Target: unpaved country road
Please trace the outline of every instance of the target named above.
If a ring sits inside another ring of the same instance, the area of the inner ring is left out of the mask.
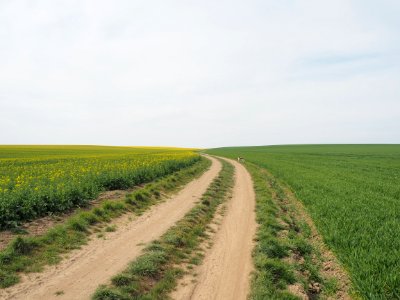
[[[158,205],[153,206],[148,212],[130,222],[127,215],[118,220],[118,231],[108,234],[106,240],[94,238],[86,245],[79,250],[72,252],[69,257],[56,266],[48,267],[44,272],[25,276],[21,284],[0,291],[0,299],[27,299],[31,300],[38,299],[42,300],[55,299],[89,299],[99,285],[106,283],[114,275],[121,271],[136,257],[140,254],[145,244],[159,237],[186,214],[195,204],[206,190],[212,181],[218,174],[221,169],[221,163],[214,158],[210,158],[212,162],[211,168],[199,178],[191,182],[175,196]],[[64,293],[56,296],[57,291]]]
[[[250,175],[242,164],[229,160],[235,167],[236,173],[232,199],[228,200],[226,212],[220,227],[214,238],[214,243],[211,249],[207,251],[202,265],[194,271],[198,274],[196,282],[185,286],[181,286],[170,296],[174,299],[185,300],[189,299],[202,300],[237,300],[246,299],[249,293],[250,281],[250,274],[253,269],[251,254],[254,245],[253,241],[257,227],[255,217],[255,195],[252,180]]]

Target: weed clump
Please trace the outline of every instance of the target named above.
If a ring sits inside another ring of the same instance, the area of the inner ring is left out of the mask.
[[[131,273],[138,276],[155,277],[160,271],[160,266],[167,261],[167,254],[162,251],[151,251],[140,257],[135,261],[131,264],[129,268]]]
[[[39,244],[38,242],[31,238],[29,238],[17,237],[11,244],[11,248],[16,254],[23,255],[27,255],[31,253]]]
[[[19,282],[19,277],[14,274],[10,274],[4,271],[0,270],[0,288],[6,288],[15,284]]]
[[[92,298],[94,300],[126,300],[131,299],[128,297],[123,295],[117,291],[114,290],[109,288],[103,287],[96,291]]]

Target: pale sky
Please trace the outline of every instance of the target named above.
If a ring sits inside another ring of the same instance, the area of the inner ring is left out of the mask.
[[[39,1],[0,0],[0,144],[91,144],[114,145],[167,145],[197,147],[213,147],[233,145],[259,145],[305,143],[400,143],[400,1],[396,0],[233,0],[171,1],[131,0],[85,1],[59,0]]]

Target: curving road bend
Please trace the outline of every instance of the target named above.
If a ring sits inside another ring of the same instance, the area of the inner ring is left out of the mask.
[[[235,184],[232,197],[227,204],[227,209],[221,225],[218,231],[214,237],[214,242],[212,248],[205,253],[205,257],[202,265],[198,267],[195,271],[198,275],[195,283],[188,284],[180,287],[171,295],[173,299],[186,300],[190,299],[203,300],[236,300],[247,299],[250,288],[250,277],[253,269],[252,256],[251,256],[254,245],[254,239],[257,226],[255,212],[255,195],[251,176],[243,165],[233,160],[227,160],[235,166]]]

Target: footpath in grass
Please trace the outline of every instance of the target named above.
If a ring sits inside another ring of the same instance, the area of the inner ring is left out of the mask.
[[[278,179],[288,185],[295,195],[305,206],[328,247],[332,250],[348,272],[353,286],[363,299],[400,299],[400,277],[398,273],[400,266],[400,204],[400,145],[294,145],[289,146],[245,147],[212,149],[209,153],[234,158],[240,156],[244,157],[246,161],[254,163],[266,169]]]
[[[105,232],[116,230],[111,226],[107,226],[111,220],[125,213],[130,212],[136,214],[140,214],[154,204],[158,203],[164,199],[163,194],[175,192],[187,183],[204,172],[210,166],[211,162],[207,159],[201,158],[202,159],[192,166],[165,177],[157,180],[142,187],[127,195],[125,199],[115,200],[107,200],[102,202],[100,206],[87,211],[79,211],[67,219],[64,224],[58,225],[51,229],[42,236],[32,237],[27,237],[19,236],[13,240],[7,248],[0,252],[0,287],[3,288],[16,284],[19,280],[18,273],[25,272],[38,272],[46,265],[58,263],[62,259],[62,255],[85,244],[93,233],[97,232],[100,237],[103,229]]]
[[[95,300],[118,299],[167,299],[169,294],[176,286],[178,279],[184,275],[185,271],[185,265],[190,264],[197,264],[201,259],[201,255],[199,247],[201,243],[206,237],[206,233],[207,227],[212,220],[219,205],[226,200],[233,185],[233,179],[234,167],[229,163],[222,161],[223,166],[219,175],[212,183],[197,205],[181,220],[177,224],[171,228],[159,239],[153,242],[145,249],[143,254],[131,263],[125,271],[113,277],[109,285],[100,287],[93,296]]]

